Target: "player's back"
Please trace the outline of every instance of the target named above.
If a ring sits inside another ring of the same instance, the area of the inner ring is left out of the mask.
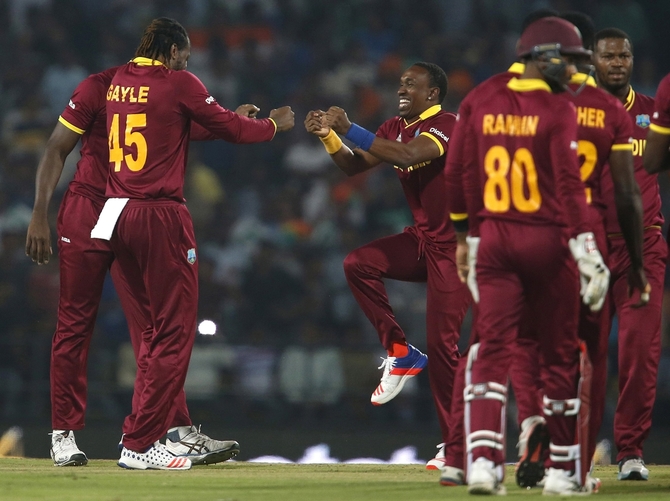
[[[481,217],[510,220],[536,225],[566,225],[563,195],[559,193],[558,164],[566,160],[570,166],[569,154],[574,155],[576,132],[576,122],[574,106],[562,97],[552,94],[547,84],[542,80],[512,78],[507,84],[501,81],[496,85],[488,85],[476,89],[469,100],[472,106],[468,121],[472,135],[476,138],[482,195],[484,206]],[[574,176],[579,179],[575,160]]]
[[[113,67],[99,73],[91,75],[81,82],[74,91],[68,105],[60,116],[59,121],[68,128],[81,135],[80,157],[73,180],[70,184],[70,189],[74,192],[103,203],[109,170],[106,123],[105,100],[105,94],[118,67]]]
[[[185,71],[172,71],[165,66],[145,58],[136,58],[118,70],[111,83],[106,96],[107,125],[109,132],[109,151],[110,175],[106,196],[154,199],[172,199],[183,202],[183,187],[188,144],[190,120],[180,106],[179,92],[182,79],[192,76]]]
[[[604,214],[608,202],[603,198],[601,185],[603,170],[608,161],[611,151],[622,150],[632,150],[632,127],[626,111],[620,101],[613,96],[596,87],[595,82],[590,76],[581,91],[576,96],[568,92],[564,96],[576,106],[578,130],[578,147],[577,152],[580,162],[580,172],[582,181],[586,184],[586,200]],[[570,83],[571,89],[576,90],[583,82],[587,75],[578,75]]]

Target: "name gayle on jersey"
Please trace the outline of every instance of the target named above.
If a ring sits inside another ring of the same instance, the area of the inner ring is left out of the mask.
[[[121,86],[112,84],[109,88],[106,97],[107,101],[138,103],[147,103],[150,86],[129,87]]]

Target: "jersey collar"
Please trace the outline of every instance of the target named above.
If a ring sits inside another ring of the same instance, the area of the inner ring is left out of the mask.
[[[591,76],[587,74],[579,72],[573,75],[568,83],[575,84],[582,84],[585,80],[587,85],[593,87],[597,87],[595,79]]]
[[[549,85],[543,80],[539,79],[523,79],[513,78],[508,82],[507,87],[510,89],[517,92],[526,92],[539,90],[543,90],[551,93],[551,89]]]
[[[411,123],[408,123],[407,120],[403,119],[406,127],[413,125],[418,122],[426,119],[433,116],[442,110],[441,105],[434,105],[426,110],[420,114],[418,118]]]
[[[524,73],[525,69],[525,64],[520,62],[515,62],[509,67],[507,71],[510,73],[514,73],[520,75]]]
[[[624,104],[625,109],[628,111],[633,107],[635,100],[636,94],[633,89],[630,85],[629,90],[629,91],[626,97]]]
[[[134,57],[130,62],[134,63],[140,66],[148,66],[161,65],[166,66],[162,62],[157,60],[145,57]]]

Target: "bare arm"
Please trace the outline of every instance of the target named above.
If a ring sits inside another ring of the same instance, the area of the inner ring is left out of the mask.
[[[341,146],[337,151],[331,153],[331,157],[338,167],[348,176],[353,176],[359,173],[364,172],[380,164],[382,161],[374,156],[362,150],[358,149],[352,150],[342,143]],[[331,128],[326,125],[323,120],[325,113],[317,110],[309,112],[305,120],[305,126],[306,130],[320,138],[326,138],[331,132]]]
[[[54,191],[62,173],[65,160],[75,147],[81,136],[58,122],[47,143],[45,151],[38,165],[36,177],[36,193],[31,221],[28,228],[26,243],[26,255],[39,264],[47,264],[52,253],[48,218],[48,207]]]
[[[647,303],[650,289],[643,267],[643,209],[639,187],[635,179],[632,153],[627,150],[611,151],[609,158],[610,170],[614,186],[615,203],[618,219],[631,261],[631,266],[627,277],[629,296],[635,290],[646,294],[646,301],[641,295],[640,302],[635,306],[641,306]]]
[[[423,162],[437,158],[442,154],[439,147],[434,141],[427,137],[420,135],[407,143],[404,143],[396,141],[385,139],[375,136],[368,151],[372,155],[382,161],[404,168]],[[347,116],[344,110],[338,107],[331,107],[327,112],[325,117],[327,125],[331,127],[337,133],[343,135],[347,133],[352,125]]]
[[[646,144],[643,159],[644,169],[650,174],[654,174],[666,170],[670,170],[670,134],[663,134],[649,129],[646,140]]]

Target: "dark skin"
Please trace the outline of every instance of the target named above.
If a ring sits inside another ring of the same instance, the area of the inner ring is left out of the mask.
[[[609,160],[610,171],[614,185],[615,198],[618,220],[631,260],[631,266],[627,275],[629,296],[636,290],[642,292],[640,300],[635,306],[642,306],[648,302],[648,296],[651,289],[644,272],[642,255],[643,227],[642,219],[643,210],[639,186],[635,180],[632,153],[627,151],[611,151]],[[596,79],[599,87],[611,94],[624,103],[630,91],[630,83],[633,67],[633,54],[629,40],[622,38],[603,38],[596,43],[593,58],[593,63],[596,70]]]
[[[48,141],[43,155],[38,165],[36,177],[36,193],[31,221],[28,228],[25,249],[26,255],[39,265],[48,263],[53,253],[48,218],[48,208],[55,189],[60,179],[66,158],[74,149],[81,136],[59,122],[55,127]],[[171,69],[176,71],[186,69],[188,59],[190,55],[190,43],[181,51],[173,44],[169,61],[160,55],[158,59]],[[277,123],[277,132],[292,129],[294,122],[294,114],[289,106],[270,111],[270,117]],[[236,109],[234,113],[254,119],[261,109],[252,104],[243,104]]]
[[[624,104],[630,89],[630,80],[632,75],[633,65],[633,55],[629,40],[620,38],[604,38],[597,42],[594,50],[593,59],[593,63],[596,70],[596,78],[598,86],[602,88],[619,99]]]
[[[332,159],[345,174],[352,176],[370,169],[384,162],[403,168],[440,157],[440,151],[435,142],[425,136],[418,136],[407,144],[377,137],[376,136],[368,152],[356,148],[352,150],[344,145],[335,153],[331,155]],[[399,103],[399,115],[410,123],[418,118],[421,113],[439,103],[439,87],[430,87],[430,75],[423,67],[411,66],[402,75],[398,91]],[[326,112],[319,110],[309,112],[304,122],[307,131],[319,137],[325,137],[332,130],[341,135],[346,134],[351,125],[346,113],[342,108],[332,106]]]

